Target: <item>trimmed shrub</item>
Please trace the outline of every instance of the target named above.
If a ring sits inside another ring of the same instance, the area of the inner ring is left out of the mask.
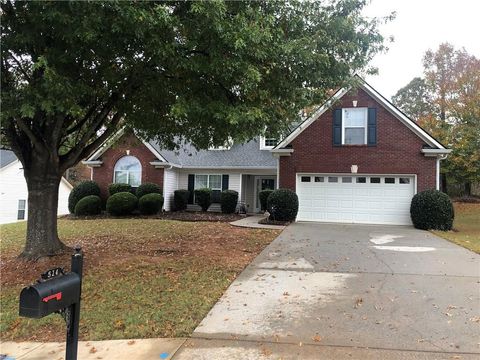
[[[115,216],[128,215],[130,214],[137,208],[138,200],[136,196],[129,192],[120,192],[111,196],[107,199],[106,208],[108,213]]]
[[[69,195],[68,202],[68,207],[71,214],[75,213],[75,207],[80,200],[85,197],[90,195],[94,195],[99,196],[100,194],[100,189],[97,183],[93,181],[82,181],[77,185],[73,188]]]
[[[210,206],[212,202],[212,193],[211,189],[207,188],[201,188],[203,189],[198,189],[194,190],[195,198],[197,203],[202,209],[202,211],[207,211]]]
[[[138,208],[141,214],[146,215],[150,215],[157,214],[162,208],[164,200],[162,195],[158,193],[151,193],[143,195],[139,200],[138,203]]]
[[[235,212],[238,201],[238,192],[233,190],[226,190],[222,191],[220,200],[221,208],[222,213],[230,214]]]
[[[274,190],[266,189],[268,190],[263,190],[259,192],[259,198],[261,206],[261,210],[266,212],[267,208],[267,200],[269,196]]]
[[[143,197],[144,195],[154,193],[162,194],[162,190],[161,189],[157,184],[151,183],[142,183],[136,190],[136,195],[139,199]]]
[[[454,208],[449,196],[442,192],[437,190],[426,190],[415,195],[412,199],[410,210],[411,217],[414,227],[419,229],[428,230],[432,229],[445,231],[453,229],[452,228],[454,217]]]
[[[113,183],[108,186],[108,190],[109,196],[122,192],[132,192],[132,186],[126,183]]]
[[[174,208],[177,212],[178,211],[186,210],[190,194],[189,190],[181,189],[179,190],[175,190],[174,193]]]
[[[190,191],[182,189],[180,190],[175,190],[173,193],[173,207],[175,211],[179,211],[186,210],[187,208],[188,203],[188,199],[190,196]]]
[[[270,214],[270,219],[280,221],[294,221],[298,212],[298,197],[296,193],[288,189],[277,189],[272,192],[269,196],[267,200],[267,209]]]
[[[91,195],[84,197],[77,202],[74,212],[76,216],[80,216],[97,215],[101,213],[102,209],[102,201],[100,197],[96,195]]]

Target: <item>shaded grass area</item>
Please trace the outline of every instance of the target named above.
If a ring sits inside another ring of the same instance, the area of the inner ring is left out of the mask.
[[[80,243],[85,251],[85,274],[83,288],[80,333],[81,339],[86,340],[188,336],[198,324],[236,276],[280,232],[271,230],[236,228],[224,223],[194,223],[149,219],[110,219],[75,221],[65,219],[59,221],[59,233],[63,241],[69,245]],[[65,330],[63,319],[57,314],[39,320],[18,318],[18,296],[22,287],[34,281],[43,270],[60,265],[69,268],[69,255],[45,260],[35,263],[25,262],[16,258],[24,242],[25,223],[0,226],[2,258],[1,262],[2,280],[0,326],[0,337],[4,340],[24,340],[63,341]]]
[[[457,202],[454,203],[455,213],[455,217],[452,231],[433,231],[433,233],[468,249],[480,254],[480,203],[465,203]]]

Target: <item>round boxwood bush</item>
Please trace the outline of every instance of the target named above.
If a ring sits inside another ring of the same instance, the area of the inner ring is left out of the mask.
[[[449,196],[442,192],[437,190],[426,190],[415,195],[412,199],[410,211],[412,221],[415,228],[427,230],[433,229],[446,231],[452,229],[454,217],[454,209]]]
[[[158,185],[154,183],[142,183],[136,190],[136,194],[139,199],[143,197],[144,195],[153,193],[162,194],[162,191]]]
[[[115,216],[128,215],[130,214],[137,208],[138,200],[136,196],[129,192],[120,192],[111,196],[107,199],[106,208],[108,213]]]
[[[298,197],[296,193],[288,189],[277,189],[272,192],[269,196],[267,200],[267,209],[270,214],[270,219],[278,221],[294,221],[298,212]]]
[[[91,195],[84,197],[77,202],[74,212],[76,216],[80,216],[97,215],[101,213],[102,209],[102,202],[100,197],[96,195]]]
[[[74,214],[76,204],[83,198],[90,195],[94,195],[99,196],[100,194],[100,189],[97,183],[93,181],[82,181],[77,185],[73,188],[69,195],[68,202],[68,206],[70,213]]]
[[[203,189],[198,189],[194,190],[195,198],[197,203],[202,209],[202,211],[207,211],[210,206],[212,202],[211,197],[212,199],[212,193],[211,189],[207,188],[201,188]]]
[[[157,193],[151,193],[143,195],[139,200],[138,203],[138,208],[141,214],[146,215],[150,215],[157,214],[162,208],[164,200],[162,195]]]
[[[221,208],[222,213],[230,214],[235,212],[238,201],[238,192],[233,190],[223,190],[221,194],[220,200]]]
[[[110,196],[111,196],[117,193],[124,192],[132,192],[132,186],[126,183],[113,183],[108,186],[108,191]]]
[[[267,200],[269,196],[274,190],[266,189],[268,190],[263,190],[259,192],[259,198],[261,206],[261,210],[263,211],[267,210]]]
[[[178,211],[186,210],[190,194],[189,190],[181,189],[179,190],[175,190],[174,193],[174,208],[177,212]]]

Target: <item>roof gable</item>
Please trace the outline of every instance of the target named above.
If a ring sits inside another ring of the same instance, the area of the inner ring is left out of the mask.
[[[356,77],[359,81],[359,88],[363,90],[402,123],[430,146],[436,149],[446,149],[443,145],[434,138],[390,102],[367,83],[357,75]],[[299,125],[272,150],[273,153],[287,146],[307,128],[323,114],[333,106],[333,104],[339,100],[353,88],[350,86],[339,90],[309,117]]]

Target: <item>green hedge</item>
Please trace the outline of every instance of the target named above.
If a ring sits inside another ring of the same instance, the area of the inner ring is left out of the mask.
[[[437,190],[426,190],[415,195],[412,199],[410,211],[412,222],[415,228],[427,230],[433,229],[446,231],[452,229],[454,217],[454,208],[449,196],[442,192]]]
[[[270,214],[270,219],[280,221],[294,221],[298,212],[298,197],[296,193],[288,189],[279,189],[273,191],[269,196],[267,202],[267,209]]]
[[[109,195],[111,196],[118,193],[125,192],[132,192],[132,188],[131,185],[124,183],[113,183],[109,185],[108,190]]]
[[[76,216],[80,216],[97,215],[101,213],[102,209],[102,202],[100,197],[96,195],[90,195],[81,199],[76,204],[74,212]]]
[[[189,191],[184,189],[179,189],[181,190],[175,190],[174,193],[174,209],[175,211],[179,211],[186,210],[187,208],[190,193]]]
[[[267,209],[267,202],[269,195],[275,190],[266,189],[268,190],[263,190],[259,192],[259,198],[261,206],[261,210],[264,211],[268,210]]]
[[[100,189],[97,183],[93,181],[82,181],[77,185],[73,188],[69,195],[68,202],[68,207],[71,214],[75,213],[75,207],[79,201],[83,198],[87,196],[93,195],[100,196]]]
[[[119,192],[109,197],[106,204],[106,209],[108,213],[115,216],[128,215],[137,209],[138,200],[136,196],[129,192]]]
[[[222,191],[220,200],[221,208],[222,213],[230,214],[235,212],[238,201],[238,192],[237,192],[233,190],[225,190],[223,191]]]
[[[136,194],[139,199],[143,197],[144,195],[153,193],[162,194],[162,190],[161,189],[157,184],[153,183],[142,183],[136,190]]]
[[[143,195],[139,200],[138,203],[138,208],[141,214],[146,215],[150,215],[157,214],[162,208],[164,200],[162,195],[157,193],[151,193]]]
[[[194,190],[195,198],[197,203],[202,209],[202,211],[207,211],[210,206],[212,202],[212,193],[211,189],[207,188],[201,188],[203,189],[198,189]]]

